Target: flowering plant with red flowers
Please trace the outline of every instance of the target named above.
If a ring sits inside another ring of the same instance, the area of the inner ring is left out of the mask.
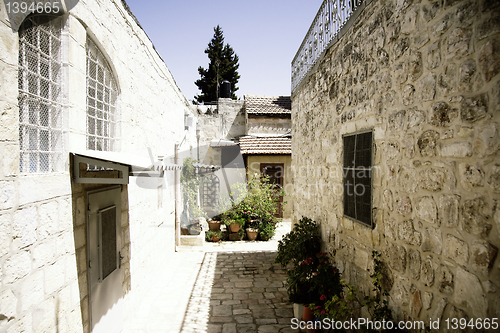
[[[315,255],[304,260],[292,270],[289,272],[287,281],[289,286],[288,290],[291,302],[307,304],[313,303],[319,306],[323,305],[326,300],[331,298],[335,295],[339,295],[342,290],[340,283],[340,275],[337,269],[331,263],[327,253],[320,252]]]
[[[360,309],[363,308],[367,310],[373,322],[392,321],[393,319],[391,310],[389,309],[387,297],[390,295],[383,290],[382,283],[383,277],[381,255],[376,251],[372,251],[372,257],[374,260],[374,272],[370,276],[372,280],[374,287],[371,294],[360,297],[362,295],[356,286],[347,284],[344,279],[340,279],[339,283],[339,287],[342,291],[332,296],[324,295],[319,296],[320,302],[313,303],[309,304],[309,308],[313,311],[315,317],[319,319],[329,318],[338,321],[343,321],[358,317]],[[370,332],[379,332],[379,330],[374,330],[366,326],[360,326],[360,330]]]

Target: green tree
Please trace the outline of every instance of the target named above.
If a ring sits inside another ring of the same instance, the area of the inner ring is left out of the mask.
[[[239,64],[239,59],[232,48],[228,44],[224,44],[224,38],[222,30],[218,24],[214,29],[214,35],[204,52],[207,54],[210,61],[207,69],[200,66],[198,69],[201,78],[195,82],[201,92],[200,95],[195,96],[195,102],[201,103],[217,101],[217,83],[221,83],[224,79],[231,83],[231,99],[237,99],[235,92],[239,89],[236,85],[240,77],[238,72]]]

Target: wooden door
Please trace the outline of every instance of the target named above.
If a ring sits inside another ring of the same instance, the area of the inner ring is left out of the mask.
[[[261,169],[261,175],[269,177],[270,183],[275,185],[277,189],[281,190],[283,188],[284,180],[284,163],[261,163],[260,167]],[[275,216],[281,218],[283,217],[283,197],[281,194],[278,199],[278,208]]]

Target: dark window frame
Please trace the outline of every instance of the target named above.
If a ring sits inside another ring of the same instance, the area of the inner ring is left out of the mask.
[[[273,183],[279,187],[279,189],[284,189],[285,167],[284,163],[273,163],[261,162],[260,164],[260,168],[261,176],[264,177],[266,172],[266,168],[269,167],[274,168],[278,168],[282,169],[279,172],[279,178],[275,178],[278,182]],[[283,205],[284,197],[280,196],[278,200],[278,205],[277,210],[275,216],[279,218],[283,218]]]
[[[371,129],[349,134],[342,135],[343,143],[343,164],[342,168],[343,174],[343,216],[366,226],[373,228],[374,226],[372,213],[373,199],[373,159],[374,155],[373,130]]]

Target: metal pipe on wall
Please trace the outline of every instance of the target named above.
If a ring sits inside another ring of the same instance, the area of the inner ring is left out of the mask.
[[[177,167],[175,170],[175,241],[176,247],[180,245],[180,212],[181,204],[180,206],[181,199],[180,176],[180,171]],[[174,162],[177,166],[179,162],[179,144],[175,144],[175,149]]]

